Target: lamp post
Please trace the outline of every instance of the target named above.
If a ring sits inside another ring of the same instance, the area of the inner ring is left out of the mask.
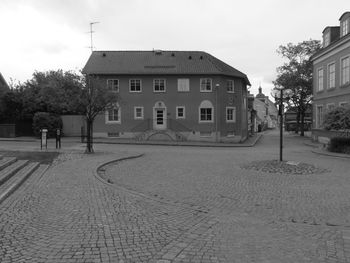
[[[280,145],[279,149],[280,149],[279,155],[279,159],[281,163],[283,160],[283,106],[284,94],[285,92],[287,96],[285,98],[287,101],[289,97],[288,93],[292,90],[283,88],[279,89],[276,88],[276,91],[280,91],[279,92],[279,107],[280,125]],[[275,94],[275,101],[277,98],[277,92]]]
[[[279,106],[280,124],[280,162],[284,161],[283,160],[283,89],[280,89],[280,102]]]

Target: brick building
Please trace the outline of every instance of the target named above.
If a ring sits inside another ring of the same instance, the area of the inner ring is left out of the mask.
[[[167,51],[156,50],[152,51],[94,51],[91,55],[84,68],[83,73],[93,78],[95,82],[104,85],[118,93],[118,103],[112,108],[106,110],[105,114],[97,117],[94,124],[94,136],[129,138],[134,138],[144,140],[161,139],[209,141],[241,141],[246,139],[248,134],[247,107],[247,87],[250,83],[246,75],[211,55],[207,53],[198,51]]]

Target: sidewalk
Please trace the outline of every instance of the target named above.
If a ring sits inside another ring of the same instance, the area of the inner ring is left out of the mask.
[[[258,133],[251,137],[250,137],[245,141],[241,143],[222,143],[210,142],[188,141],[137,141],[132,139],[110,138],[94,138],[92,143],[101,144],[124,144],[147,145],[153,145],[176,146],[186,146],[209,147],[250,147],[254,146],[261,137],[262,137],[263,133]],[[40,145],[40,139],[32,137],[17,137],[15,138],[0,138],[0,143],[1,141],[12,142],[10,141],[17,142],[36,142]],[[81,143],[80,137],[62,137],[62,143]],[[49,139],[49,141],[53,141],[56,139]]]

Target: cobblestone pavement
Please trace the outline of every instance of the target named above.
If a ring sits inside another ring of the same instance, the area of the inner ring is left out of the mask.
[[[64,153],[41,178],[32,177],[13,195],[0,206],[0,262],[152,262],[156,263],[187,262],[350,262],[350,199],[349,160],[316,155],[298,137],[288,136],[285,141],[285,160],[309,164],[316,168],[314,173],[304,174],[271,173],[241,168],[255,161],[273,160],[278,159],[278,138],[275,133],[269,133],[253,148],[217,148],[104,145],[96,145],[96,155],[85,155],[76,150]],[[100,172],[101,179],[94,171],[105,162],[142,154],[139,158],[125,160],[104,166]]]

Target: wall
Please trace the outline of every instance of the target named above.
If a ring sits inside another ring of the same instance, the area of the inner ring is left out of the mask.
[[[84,116],[80,115],[62,115],[61,118],[62,118],[63,126],[63,135],[66,136],[81,136],[81,127],[86,127],[84,119]]]

